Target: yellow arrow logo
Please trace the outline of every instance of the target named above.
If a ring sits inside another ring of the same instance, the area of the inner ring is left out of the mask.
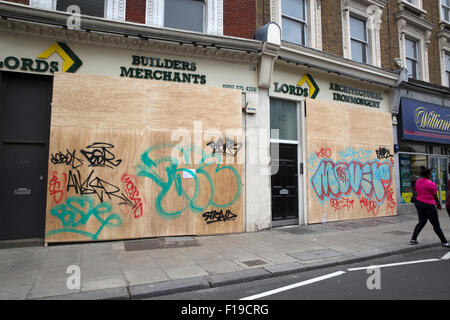
[[[46,59],[51,56],[55,52],[59,54],[63,61],[62,70],[63,72],[67,72],[74,73],[81,66],[82,62],[79,58],[65,43],[60,42],[56,42],[37,57],[41,59]]]
[[[297,84],[297,86],[301,86],[306,82],[308,85],[310,89],[310,98],[314,99],[318,94],[320,90],[318,86],[311,75],[309,74],[305,74]]]

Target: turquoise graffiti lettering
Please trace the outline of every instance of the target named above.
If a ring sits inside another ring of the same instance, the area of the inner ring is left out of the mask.
[[[225,208],[230,206],[240,197],[242,188],[240,175],[237,169],[232,166],[221,165],[221,155],[217,154],[206,153],[203,149],[195,146],[182,147],[178,145],[162,143],[154,146],[146,150],[141,157],[142,164],[139,165],[137,175],[151,179],[157,186],[161,189],[157,196],[155,204],[156,209],[159,215],[165,218],[178,218],[182,212],[189,208],[194,213],[204,212],[207,207],[212,206],[216,208]],[[219,203],[215,200],[216,192],[212,175],[206,171],[207,167],[216,165],[213,175],[217,174],[221,172],[230,171],[236,184],[236,190],[232,198],[228,201],[224,203]],[[197,153],[199,160],[199,166],[195,170],[191,170],[184,168],[179,168],[181,160],[171,156],[154,157],[152,153],[159,154],[165,149],[171,151],[174,149],[179,152],[186,163],[190,163],[191,156]],[[164,207],[164,200],[171,188],[175,188],[177,196],[183,200],[183,206],[180,210],[170,211]],[[191,196],[183,188],[183,174],[193,179],[196,188]],[[209,192],[208,202],[202,204],[198,203],[199,196],[204,192]],[[157,169],[164,169],[165,177],[158,174]],[[207,183],[203,183],[206,179]]]
[[[367,161],[371,158],[372,152],[372,150],[366,150],[362,148],[356,149],[350,148],[352,147],[348,147],[340,151],[338,151],[338,153],[342,159],[348,158],[352,159],[356,159],[360,161]]]
[[[51,209],[50,213],[61,221],[62,225],[61,229],[54,230],[47,232],[46,236],[51,236],[60,233],[68,232],[80,234],[96,240],[104,227],[118,227],[122,225],[122,218],[117,214],[110,214],[112,207],[110,203],[104,202],[94,206],[94,200],[90,197],[85,196],[81,197],[69,197],[66,201],[66,203],[57,205]],[[85,226],[92,216],[93,217],[101,224],[96,233],[92,233],[77,228]]]
[[[378,202],[382,202],[386,199],[387,189],[392,183],[392,168],[391,163],[387,161],[383,162],[376,160],[363,163],[356,161],[349,162],[341,161],[337,162],[327,159],[322,159],[311,179],[311,184],[318,199],[322,201],[330,199],[339,199],[341,196],[348,195],[352,192],[359,196],[363,194],[369,199],[374,198]]]

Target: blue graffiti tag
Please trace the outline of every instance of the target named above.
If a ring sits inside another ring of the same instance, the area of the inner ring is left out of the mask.
[[[118,227],[122,225],[122,218],[117,214],[112,214],[106,215],[111,211],[112,207],[110,203],[103,202],[94,207],[94,201],[91,197],[84,196],[80,197],[69,197],[65,204],[59,204],[51,209],[50,213],[61,221],[63,228],[47,232],[46,237],[61,233],[68,232],[80,234],[88,237],[95,241],[104,227]],[[96,233],[92,233],[82,230],[76,229],[81,226],[85,226],[92,216],[100,222],[100,226]]]
[[[242,188],[240,175],[237,169],[232,166],[221,166],[221,156],[217,154],[206,153],[203,149],[193,146],[183,147],[174,144],[160,143],[146,150],[141,157],[142,164],[139,165],[137,175],[149,178],[161,189],[157,196],[155,204],[156,210],[161,217],[168,218],[178,218],[182,212],[189,208],[192,212],[196,213],[203,212],[207,207],[212,206],[219,208],[224,208],[230,206],[240,197]],[[215,199],[215,187],[213,177],[205,170],[209,167],[217,163],[214,174],[228,170],[233,174],[236,185],[236,191],[232,199],[226,203],[217,203]],[[151,155],[153,152],[157,154],[164,149],[174,149],[180,152],[185,162],[190,163],[191,156],[195,154],[200,155],[199,164],[195,171],[184,168],[179,168],[180,160],[171,156],[164,156],[160,158],[153,159]],[[180,210],[176,210],[171,212],[164,208],[163,201],[169,191],[174,186],[177,196],[183,199],[183,206]],[[183,188],[183,183],[182,178],[183,172],[193,178],[195,185],[195,190],[192,196],[188,195]],[[206,192],[210,192],[208,200],[204,205],[197,202],[200,194]],[[164,169],[166,175],[165,179],[156,172],[157,168]],[[207,186],[202,186],[199,177],[206,177]]]
[[[320,201],[331,199],[339,199],[341,196],[348,195],[352,192],[358,196],[364,194],[369,199],[373,197],[379,203],[386,201],[387,189],[392,183],[392,167],[391,163],[387,161],[383,162],[375,160],[362,163],[358,161],[353,161],[349,162],[343,161],[335,162],[328,159],[322,159],[317,167],[317,169],[311,178],[311,184],[316,195]]]
[[[356,149],[349,147],[346,148],[340,151],[338,151],[338,153],[342,159],[346,159],[347,158],[352,159],[356,159],[360,161],[367,161],[371,158],[372,152],[372,150],[367,150],[362,148]]]

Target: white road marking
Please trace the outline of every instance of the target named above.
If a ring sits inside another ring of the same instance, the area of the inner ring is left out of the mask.
[[[348,271],[355,271],[369,269],[379,268],[386,267],[390,267],[404,265],[422,263],[431,262],[440,261],[440,259],[428,259],[424,260],[420,260],[404,262],[394,263],[382,265],[374,265],[366,267],[352,268],[346,270]]]
[[[448,252],[448,253],[444,255],[441,259],[444,260],[450,260],[450,252]]]
[[[324,280],[339,276],[347,272],[343,271],[339,271],[330,274],[318,277],[308,280],[297,283],[283,287],[258,294],[243,298],[239,299],[240,300],[253,300],[267,296],[275,294],[295,288],[303,286]]]

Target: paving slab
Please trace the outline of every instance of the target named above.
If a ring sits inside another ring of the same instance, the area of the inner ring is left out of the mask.
[[[287,263],[275,265],[264,267],[265,270],[271,273],[272,276],[279,276],[300,272],[305,271],[308,269],[307,265],[297,262],[290,262],[292,263]]]
[[[214,275],[209,277],[209,281],[212,287],[216,287],[234,284],[242,282],[246,282],[263,279],[271,277],[271,273],[266,270],[262,268],[256,268],[258,269],[244,270],[242,271],[223,274]]]
[[[303,252],[289,253],[288,255],[302,261],[306,261],[317,260],[332,258],[342,256],[344,255],[344,253],[336,251],[337,250],[327,249],[319,249],[321,250],[316,250]]]
[[[130,297],[133,299],[139,299],[148,298],[156,296],[165,295],[183,292],[210,288],[210,285],[206,277],[198,277],[192,278],[178,280],[174,280],[159,282],[148,284],[131,286],[129,287]]]
[[[130,300],[130,295],[127,287],[118,287],[120,288],[115,288],[99,290],[95,290],[86,292],[79,292],[68,294],[52,296],[48,296],[39,298],[31,299],[34,300]]]

